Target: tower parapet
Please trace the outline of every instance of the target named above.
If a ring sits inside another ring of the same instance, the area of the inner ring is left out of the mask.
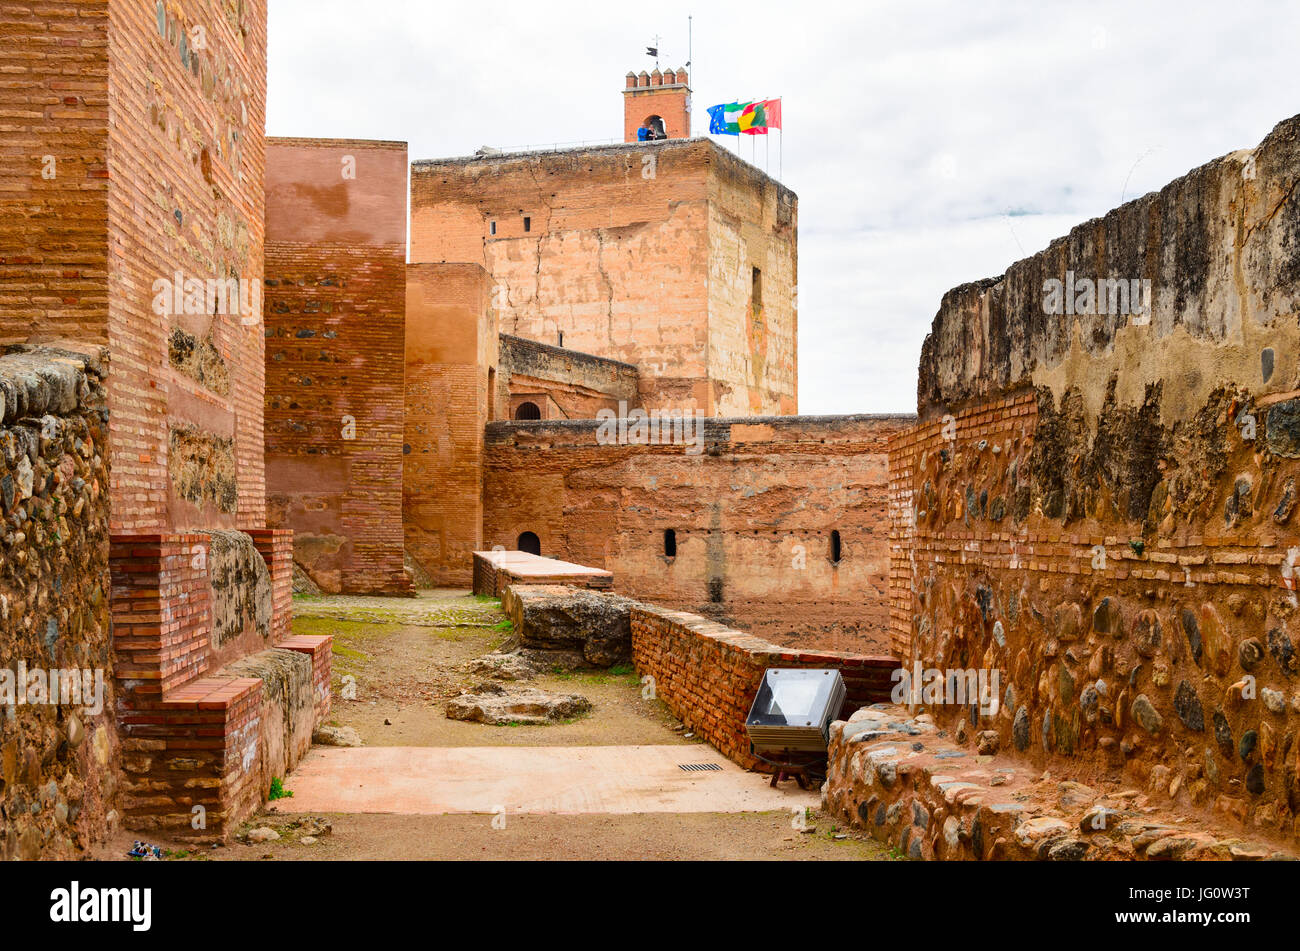
[[[625,142],[690,137],[691,93],[686,68],[670,68],[662,72],[657,67],[651,72],[628,72],[625,77],[625,121],[624,126]]]

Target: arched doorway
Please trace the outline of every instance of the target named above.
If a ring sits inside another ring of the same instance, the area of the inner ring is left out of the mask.
[[[539,420],[542,418],[540,409],[537,404],[530,401],[525,401],[517,406],[514,417],[517,420]]]
[[[518,536],[517,545],[517,550],[531,554],[540,556],[540,541],[538,536],[534,533],[530,531],[525,531]]]
[[[662,117],[655,115],[651,115],[644,120],[642,124],[647,130],[647,138],[650,140],[659,140],[668,138]]]

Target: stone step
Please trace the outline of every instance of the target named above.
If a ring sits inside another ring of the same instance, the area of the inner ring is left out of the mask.
[[[1085,784],[1044,772],[1018,755],[998,754],[992,740],[977,736],[974,750],[939,732],[929,714],[910,715],[905,707],[875,703],[832,725],[827,780],[822,790],[825,810],[915,859],[964,860],[972,859],[1081,860],[1237,860],[1292,859],[1296,856],[1274,844],[1248,837],[1209,816],[1190,816],[1165,808],[1142,791],[1108,783]]]

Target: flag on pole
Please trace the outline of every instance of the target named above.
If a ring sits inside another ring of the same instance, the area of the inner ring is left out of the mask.
[[[730,135],[749,134],[747,135],[767,134],[770,128],[782,129],[781,98],[776,99],[726,103],[709,107],[708,111],[710,118],[709,134]]]

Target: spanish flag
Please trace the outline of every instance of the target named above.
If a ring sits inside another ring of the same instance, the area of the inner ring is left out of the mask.
[[[767,134],[769,129],[782,129],[781,98],[775,99],[728,103],[712,106],[707,110],[710,116],[710,133],[732,135],[747,134],[752,135]]]

